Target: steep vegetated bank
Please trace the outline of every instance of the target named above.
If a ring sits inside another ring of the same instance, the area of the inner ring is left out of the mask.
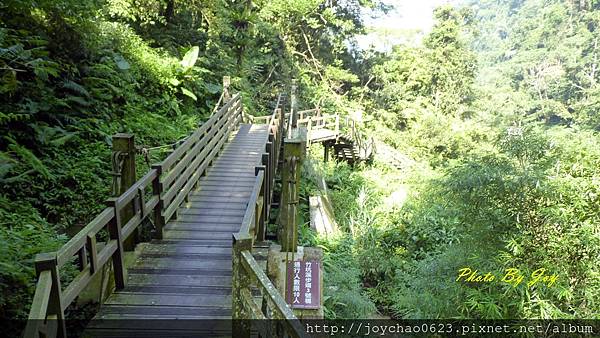
[[[231,75],[233,90],[242,92],[247,113],[261,115],[268,112],[278,91],[289,86],[290,79],[298,77],[303,95],[330,108],[341,104],[340,97],[357,78],[344,69],[353,59],[346,47],[347,40],[362,29],[360,8],[381,6],[374,1],[346,1],[342,3],[312,0],[249,1],[109,0],[76,1],[72,0],[48,1],[7,0],[0,3],[0,186],[0,319],[26,318],[34,284],[33,258],[36,253],[52,251],[67,240],[66,230],[86,224],[103,206],[103,202],[111,193],[110,136],[118,131],[135,133],[137,144],[147,146],[170,144],[185,136],[210,114],[220,95],[222,75]],[[138,174],[142,174],[148,169],[140,157]],[[165,154],[158,151],[151,153],[152,160],[160,159]]]
[[[38,1],[10,0],[0,3],[0,246],[0,318],[25,318],[35,279],[32,259],[35,253],[53,250],[67,239],[66,229],[87,223],[110,193],[110,136],[116,132],[134,132],[138,144],[150,146],[169,144],[186,135],[210,113],[219,96],[222,75],[231,75],[234,89],[242,92],[249,114],[266,114],[279,88],[298,77],[302,104],[309,108],[319,102],[326,112],[362,113],[366,131],[394,147],[403,160],[399,171],[377,157],[374,164],[352,168],[340,163],[315,164],[330,185],[336,214],[344,235],[331,241],[319,238],[303,225],[302,243],[322,246],[325,251],[326,313],[329,318],[365,318],[379,311],[397,318],[597,318],[600,312],[599,229],[600,201],[597,45],[600,7],[584,1],[478,1],[459,8],[443,7],[435,11],[436,25],[419,46],[397,45],[390,54],[347,48],[362,29],[361,7],[385,8],[378,1],[330,1],[308,0],[246,1],[154,0]],[[553,284],[512,285],[498,281],[507,267],[528,275],[540,268],[559,276]],[[499,274],[495,283],[456,282],[460,268]],[[305,198],[316,189],[307,178],[301,195]],[[139,174],[146,170],[141,158]]]
[[[383,164],[351,170],[342,165],[320,169],[332,187],[337,218],[346,234],[337,240],[312,239],[324,247],[333,263],[329,269],[335,276],[336,266],[359,267],[347,278],[330,279],[329,310],[344,315],[365,315],[364,299],[375,303],[380,311],[399,318],[599,318],[600,312],[600,227],[600,141],[597,108],[597,44],[600,7],[587,1],[476,1],[460,8],[443,7],[436,10],[436,24],[421,46],[396,46],[389,56],[372,56],[368,73],[362,73],[362,79],[374,78],[363,93],[364,120],[375,136],[396,147],[408,161],[400,172]],[[458,278],[463,267],[477,272],[477,279]],[[524,281],[503,277],[509,271],[518,271]],[[347,300],[340,289],[356,295],[357,303]],[[496,279],[485,282],[480,278],[490,271]]]

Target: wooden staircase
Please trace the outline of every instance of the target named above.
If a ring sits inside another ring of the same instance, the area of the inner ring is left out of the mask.
[[[333,149],[333,158],[338,161],[345,161],[352,165],[358,163],[372,160],[374,154],[375,146],[373,138],[367,137],[360,132],[357,126],[357,121],[349,117],[341,118],[338,113],[330,115],[321,115],[321,108],[314,109],[298,112],[299,116],[298,125],[307,127],[308,137],[308,146],[312,143],[322,143],[325,149],[325,161],[329,156],[329,149]],[[316,113],[313,117],[312,113]]]
[[[354,165],[358,162],[365,160],[365,159],[361,157],[360,151],[352,139],[345,135],[341,135],[333,145],[334,153],[334,158],[338,161],[345,161],[351,165]]]
[[[336,143],[333,144],[334,158],[338,161],[345,161],[353,166],[357,163],[370,161],[373,157],[374,151],[372,143],[363,143],[359,136],[354,136],[343,134],[337,138]]]

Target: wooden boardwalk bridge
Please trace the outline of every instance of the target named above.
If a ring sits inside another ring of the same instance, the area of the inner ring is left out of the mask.
[[[327,161],[332,153],[334,158],[339,161],[345,161],[352,165],[372,159],[375,152],[375,143],[373,137],[367,137],[358,130],[356,121],[348,116],[341,118],[339,114],[322,114],[321,107],[297,112],[297,126],[306,128],[308,144],[315,143],[321,143],[324,148],[324,160]],[[254,123],[265,123],[268,117],[251,118]],[[290,119],[290,112],[285,116]]]
[[[150,327],[153,332],[167,336],[182,328],[179,322],[161,321],[157,327],[146,321],[134,321],[139,319],[231,319],[232,309],[231,295],[232,253],[232,234],[239,231],[256,182],[255,167],[261,165],[262,157],[269,134],[267,125],[257,125],[241,124],[234,136],[223,148],[219,156],[198,181],[199,187],[188,195],[187,201],[177,208],[177,218],[169,221],[163,229],[163,239],[154,241],[141,248],[139,257],[128,270],[126,287],[112,294],[104,304],[87,330],[88,334],[100,337],[110,336],[114,332],[147,331]],[[213,334],[221,336],[232,335],[221,325],[205,327],[207,323],[200,323]],[[208,332],[196,332],[197,335],[208,336]],[[134,319],[129,321],[101,319]]]
[[[115,145],[114,161],[121,164],[118,175],[120,190],[118,196],[110,199],[106,208],[56,252],[37,255],[35,263],[38,280],[24,337],[67,337],[65,311],[99,275],[111,270],[115,290],[104,302],[84,332],[85,336],[119,337],[138,336],[222,336],[249,337],[258,331],[262,337],[278,336],[301,337],[305,336],[298,320],[279,292],[270,281],[253,253],[264,242],[272,205],[278,207],[283,246],[297,240],[296,215],[301,154],[306,143],[298,124],[310,130],[321,130],[318,135],[326,133],[328,117],[309,117],[298,120],[294,113],[284,113],[284,99],[280,96],[272,115],[256,119],[244,113],[240,94],[230,97],[226,86],[224,93],[224,104],[166,158],[137,181],[125,177],[135,177],[135,151],[131,136],[121,135]],[[67,265],[75,265],[79,272],[73,279],[66,281],[60,275]],[[153,240],[141,244],[137,239],[141,230],[152,228]],[[134,248],[137,253],[135,262],[125,267],[125,251]],[[249,319],[281,319],[257,328]],[[273,189],[278,181],[282,182],[279,200],[275,201]],[[340,135],[339,117],[334,117],[335,124],[333,139]]]

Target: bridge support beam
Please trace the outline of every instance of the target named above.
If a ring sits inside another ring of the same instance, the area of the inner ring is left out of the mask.
[[[284,140],[284,160],[282,174],[282,191],[280,207],[280,241],[283,252],[296,252],[298,239],[297,218],[297,213],[299,197],[299,193],[298,188],[300,181],[302,165],[306,155],[306,128],[298,128],[292,131],[292,138]]]

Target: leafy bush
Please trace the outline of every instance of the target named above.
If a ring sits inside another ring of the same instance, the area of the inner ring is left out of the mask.
[[[26,319],[28,314],[27,309],[22,305],[31,303],[33,292],[35,275],[33,258],[36,253],[54,251],[66,241],[66,236],[57,234],[53,228],[39,216],[38,212],[32,207],[20,201],[12,201],[5,196],[0,195],[0,247],[0,290],[0,317],[3,321],[17,325],[15,319]]]

